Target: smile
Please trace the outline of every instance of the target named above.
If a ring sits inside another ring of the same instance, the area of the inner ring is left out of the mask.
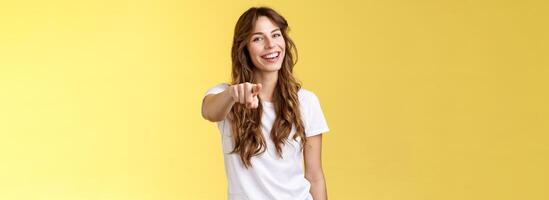
[[[278,59],[280,54],[280,53],[278,50],[277,52],[273,52],[262,56],[260,57],[262,58],[266,61],[270,63],[274,63],[279,60]]]

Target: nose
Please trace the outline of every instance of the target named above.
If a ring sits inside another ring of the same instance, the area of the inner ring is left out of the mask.
[[[266,41],[265,44],[265,49],[270,49],[274,48],[275,45],[272,39],[270,38],[268,38],[264,41]]]

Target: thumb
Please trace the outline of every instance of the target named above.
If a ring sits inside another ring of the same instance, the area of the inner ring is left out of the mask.
[[[252,91],[252,95],[254,95],[254,96],[258,94],[259,94],[260,91],[262,87],[262,84],[260,83],[256,84],[255,84],[252,89],[253,93]]]

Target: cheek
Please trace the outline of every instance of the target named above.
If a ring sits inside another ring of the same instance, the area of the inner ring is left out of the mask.
[[[285,46],[286,47],[284,39],[282,39],[278,42],[279,46],[283,49],[281,50],[285,50]]]
[[[248,46],[248,52],[250,52],[250,57],[251,55],[252,59],[258,56],[260,52],[260,49],[256,46],[258,45],[253,46],[255,45],[252,45]]]

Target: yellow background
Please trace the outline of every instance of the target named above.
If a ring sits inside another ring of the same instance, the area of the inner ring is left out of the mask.
[[[204,92],[213,85],[230,80],[230,48],[234,26],[241,13],[251,6],[266,5],[273,7],[288,19],[299,53],[299,61],[294,71],[305,87],[318,95],[331,131],[324,136],[323,160],[330,199],[420,200],[509,199],[549,199],[549,97],[548,1],[341,1],[220,1],[205,3],[168,0],[154,1],[115,0],[111,1],[1,1],[0,6],[0,199],[119,200],[226,199],[226,182],[219,134],[214,124],[200,118],[200,105]]]

